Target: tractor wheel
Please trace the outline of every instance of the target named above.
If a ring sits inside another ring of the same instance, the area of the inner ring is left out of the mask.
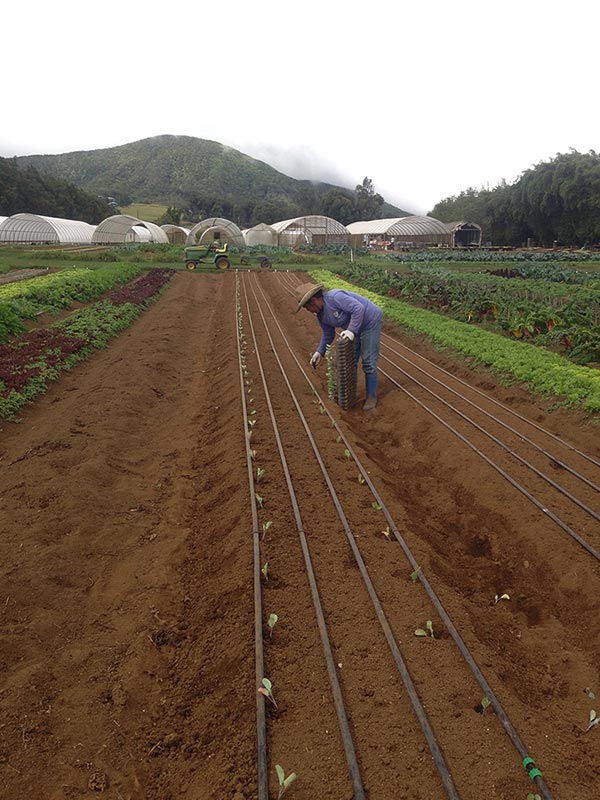
[[[188,270],[195,270],[197,265],[197,262],[193,261],[189,260],[191,261],[186,261],[186,263],[185,265]]]
[[[272,267],[272,263],[270,259],[265,257],[261,258],[260,263],[261,268],[268,268]]]
[[[230,266],[230,262],[228,258],[224,256],[219,256],[215,261],[216,266],[220,269],[228,269]]]

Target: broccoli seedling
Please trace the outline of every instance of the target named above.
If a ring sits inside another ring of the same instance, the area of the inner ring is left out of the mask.
[[[417,580],[418,576],[422,570],[422,569],[419,565],[411,574],[411,579],[414,583]]]
[[[432,621],[428,620],[426,623],[426,630],[419,628],[415,630],[415,636],[419,636],[435,638],[434,634]]]
[[[283,768],[278,764],[276,764],[275,767],[278,778],[279,784],[279,791],[278,795],[277,800],[281,800],[282,796],[292,783],[296,780],[297,776],[296,773],[290,773],[290,775],[286,777]]]
[[[265,470],[259,467],[258,466],[257,471],[256,482],[259,483],[264,475],[265,474]]]
[[[486,696],[482,698],[482,699],[479,705],[476,706],[474,710],[481,714],[481,715],[485,715],[486,710],[490,706],[491,702],[489,698]]]
[[[585,733],[600,722],[600,718],[597,716],[596,711],[592,709],[589,713],[589,722],[587,728],[583,729]]]
[[[494,600],[494,604],[496,604],[501,601],[504,600],[510,600],[510,596],[505,593],[501,595],[495,595]]]
[[[382,507],[377,501],[373,501],[371,505],[375,510],[381,510],[382,508]]]
[[[265,563],[261,569],[261,572],[267,581],[268,581],[268,566],[269,566],[268,562],[265,562]]]
[[[276,709],[279,709],[273,695],[272,690],[272,682],[267,678],[262,678],[262,686],[258,688],[258,692],[262,694],[267,697]]]
[[[358,473],[358,480],[359,484],[363,485],[365,483],[365,479],[362,473]]]
[[[278,620],[278,615],[276,614],[270,614],[269,618],[267,623],[270,630],[269,638],[272,638],[272,635],[274,627]]]
[[[272,521],[270,520],[262,524],[262,535],[261,539],[264,539],[266,533],[271,526],[272,525]]]

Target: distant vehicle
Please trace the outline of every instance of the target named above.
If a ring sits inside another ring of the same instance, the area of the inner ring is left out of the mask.
[[[228,269],[230,266],[230,261],[228,255],[228,243],[222,244],[216,240],[206,245],[200,246],[189,246],[184,249],[185,266],[189,270],[195,270],[199,264],[204,264],[208,262],[205,259],[209,258],[209,263],[213,264],[220,269]]]

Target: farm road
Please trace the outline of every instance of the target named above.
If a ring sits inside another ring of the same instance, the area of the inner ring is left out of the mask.
[[[235,334],[235,275],[178,274],[157,302],[107,348],[63,377],[14,424],[5,424],[0,434],[0,799],[97,797],[132,799],[248,800],[256,795],[255,704],[251,529]],[[589,557],[390,383],[382,379],[382,399],[375,413],[336,412],[451,614],[553,788],[556,800],[594,800],[600,769],[595,731],[580,733],[590,703],[582,688],[598,682],[598,568]],[[522,769],[495,717],[480,718],[464,701],[461,673],[440,676],[431,666],[416,668],[419,692],[431,701],[434,727],[446,735],[451,767],[463,800],[477,799],[483,783],[490,798],[514,800],[523,785]],[[305,719],[297,719],[280,680],[285,719],[269,721],[269,735],[284,748],[286,720],[296,737],[286,746],[314,763],[314,776],[304,769],[288,795],[302,800],[351,798],[334,728],[319,732],[317,721],[327,716],[318,697],[327,684],[302,672],[318,651],[292,639],[283,613],[270,660],[288,680],[288,697],[304,701]],[[373,661],[368,643],[353,642],[347,633],[336,645],[373,680],[367,691],[353,683],[350,659],[344,693],[358,701],[356,722],[379,717],[378,740],[358,742],[371,789],[370,800],[390,800],[389,787],[401,785],[411,798],[438,800],[443,796],[420,780],[421,771],[402,762],[403,751],[422,744],[397,741],[389,699],[403,692],[391,678],[388,661]],[[598,431],[567,411],[551,413],[516,387],[507,388],[432,351],[421,340],[403,340],[411,346],[598,458]],[[262,353],[271,347],[260,328],[253,291],[260,282],[297,356],[305,361],[318,339],[318,327],[311,315],[291,315],[290,278],[260,273],[245,285]],[[409,649],[450,644],[415,641],[412,631],[426,619],[404,617],[393,598],[410,571],[395,545],[377,537],[382,525],[368,521],[367,558],[379,573],[380,591]],[[278,582],[276,567],[273,587],[264,587],[268,612],[275,596],[299,614],[293,625],[313,640],[315,623],[298,575]],[[321,574],[328,619],[343,623],[352,597],[335,598],[357,584],[349,565],[333,581]],[[283,383],[271,361],[268,371],[283,432],[293,431]],[[275,453],[258,421],[255,446],[271,456],[263,495],[275,486]],[[303,456],[305,442],[294,438],[294,477],[309,486],[311,459]],[[319,499],[312,495],[314,548],[336,550],[330,529],[317,529]],[[471,747],[478,735],[498,761],[483,763]],[[490,605],[496,591],[510,592],[511,603]],[[323,429],[324,421],[304,389],[307,407]],[[325,370],[313,378],[326,397]],[[292,566],[293,553],[286,544],[279,556]],[[342,456],[336,478],[344,482],[347,466]],[[272,544],[281,536],[281,521],[274,520]],[[457,706],[443,706],[446,685]],[[292,381],[301,394],[302,379]]]

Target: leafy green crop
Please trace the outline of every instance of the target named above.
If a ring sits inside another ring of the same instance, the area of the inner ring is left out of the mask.
[[[427,335],[440,345],[474,358],[478,362],[528,385],[535,393],[559,395],[567,404],[578,405],[590,413],[600,412],[600,371],[571,363],[559,355],[520,341],[514,341],[474,326],[419,308],[414,307],[391,297],[384,297],[367,290],[360,291],[382,308],[386,317],[411,330]],[[341,288],[355,291],[356,287],[330,272],[317,270],[310,273],[314,280],[324,283],[327,288]]]

